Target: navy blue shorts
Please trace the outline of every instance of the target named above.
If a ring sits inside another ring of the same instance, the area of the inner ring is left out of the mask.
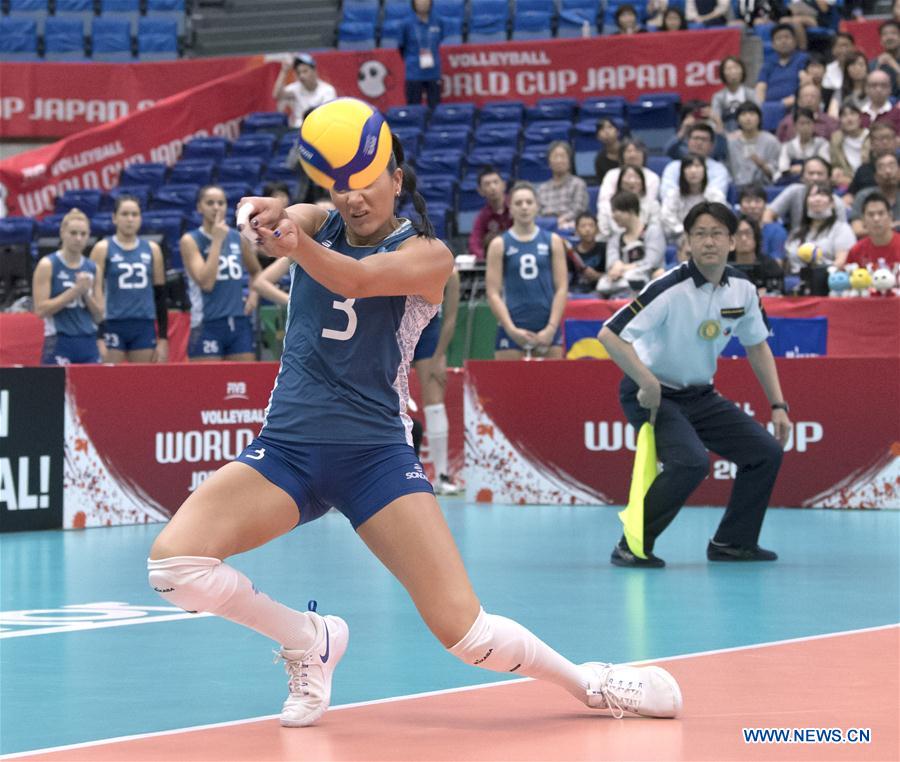
[[[204,322],[191,330],[188,351],[188,357],[220,357],[253,352],[253,334],[251,322],[249,316],[234,316]]]
[[[433,357],[439,340],[442,323],[441,315],[436,315],[422,331],[415,349],[413,361],[425,360]]]
[[[511,349],[524,351],[505,331],[502,327],[498,325],[495,346],[495,350],[506,350]],[[553,340],[552,346],[562,346],[562,330],[558,328]],[[526,328],[524,330],[535,330]],[[542,328],[536,329],[541,331]]]
[[[413,448],[405,443],[357,446],[340,444],[293,444],[276,441],[262,435],[253,440],[236,460],[250,466],[294,498],[300,514],[299,524],[307,523],[320,517],[333,506],[348,518],[355,529],[377,512],[401,496],[421,492],[433,494],[433,489]]]
[[[92,364],[100,363],[101,358],[97,346],[97,338],[95,334],[80,336],[72,336],[57,334],[50,336],[46,336],[44,340],[41,363],[47,365]]]
[[[124,352],[135,350],[150,349],[155,348],[157,343],[154,319],[114,319],[105,321],[105,329],[103,333],[103,338],[107,348]]]

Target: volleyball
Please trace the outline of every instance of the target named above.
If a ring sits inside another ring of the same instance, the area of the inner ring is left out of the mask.
[[[804,262],[810,264],[820,264],[823,260],[823,255],[821,249],[812,243],[805,243],[800,245],[797,251],[798,258]]]
[[[353,98],[340,98],[317,107],[304,118],[300,131],[298,150],[301,165],[308,176],[323,188],[341,191],[364,188],[371,184],[386,168],[392,152],[392,140],[389,126],[378,110],[361,100]]]

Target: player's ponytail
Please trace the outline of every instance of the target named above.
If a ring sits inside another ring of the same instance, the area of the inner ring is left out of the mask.
[[[427,212],[427,204],[424,198],[417,190],[417,176],[411,166],[405,162],[405,156],[402,145],[398,137],[392,133],[393,152],[388,168],[391,173],[398,167],[402,170],[403,176],[401,190],[398,199],[398,204],[408,197],[412,202],[415,211],[420,218],[418,222],[413,222],[413,226],[421,237],[435,238],[435,230]]]

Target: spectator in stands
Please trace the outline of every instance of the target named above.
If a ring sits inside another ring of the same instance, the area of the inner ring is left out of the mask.
[[[180,242],[180,249],[185,268],[190,280],[189,289],[191,300],[191,334],[187,354],[191,361],[251,361],[255,359],[252,328],[249,316],[257,306],[258,297],[252,286],[261,269],[250,243],[225,223],[227,200],[224,192],[219,186],[209,185],[199,189],[197,207],[202,217],[202,226],[183,235]],[[243,283],[248,274],[251,291],[245,301],[243,293]]]
[[[658,198],[660,187],[660,177],[654,172],[646,167],[647,148],[640,140],[628,138],[622,141],[620,151],[620,167],[607,172],[601,183],[597,201],[597,217],[600,217],[604,202],[608,203],[617,190],[620,175],[624,166],[636,166],[642,169],[647,195],[652,198]]]
[[[552,178],[538,185],[537,194],[539,206],[539,214],[543,216],[556,216],[558,229],[573,229],[577,215],[587,210],[588,196],[586,182],[573,174],[573,149],[567,141],[553,141],[549,147],[547,156]]]
[[[484,261],[486,249],[494,237],[501,234],[512,226],[512,220],[505,181],[493,166],[484,166],[478,176],[478,192],[487,201],[475,219],[468,243],[468,252],[475,255],[477,261]]]
[[[93,297],[93,286],[96,275],[96,265],[83,255],[90,233],[88,217],[77,208],[73,208],[63,218],[60,225],[61,249],[42,258],[35,267],[32,283],[32,294],[35,314],[44,320],[44,340],[41,363],[45,365],[58,365],[100,363],[100,356],[97,345],[97,325],[103,320],[103,308]]]
[[[868,197],[877,192],[888,201],[893,220],[900,226],[900,191],[897,186],[900,182],[900,173],[897,156],[889,152],[875,159],[875,186],[864,189],[855,196],[850,216],[854,232],[859,236],[864,235],[863,212],[863,205]]]
[[[742,61],[735,56],[728,56],[719,64],[719,77],[724,86],[713,95],[711,105],[712,117],[716,124],[719,132],[732,132],[737,129],[736,113],[738,106],[745,102],[756,102],[756,96],[753,90],[745,84],[746,80],[746,69]]]
[[[806,65],[799,75],[799,85],[812,84],[822,89],[825,72],[825,65],[824,61],[820,55],[816,53],[810,53]],[[830,93],[827,96],[823,91],[822,98],[823,104],[827,103]]]
[[[284,61],[273,89],[273,97],[278,103],[278,109],[290,108],[291,127],[299,128],[306,114],[318,106],[337,98],[335,88],[330,84],[318,79],[316,60],[309,53],[299,53],[290,60]],[[293,69],[297,80],[287,85],[283,84],[288,74]]]
[[[861,109],[866,100],[866,84],[868,72],[867,64],[865,55],[858,51],[851,51],[844,61],[842,72],[842,85],[834,91],[829,106],[829,114],[834,117],[839,115],[840,107],[845,103],[851,103]]]
[[[715,134],[712,128],[708,124],[700,123],[691,127],[688,138],[688,148],[690,153],[702,156],[706,160],[707,174],[711,185],[726,194],[731,180],[728,170],[725,165],[711,157],[715,138]],[[677,188],[680,171],[680,159],[667,163],[662,176],[660,186],[661,197],[665,199],[665,195],[671,188]]]
[[[875,162],[879,156],[889,153],[893,154],[900,150],[900,141],[896,130],[890,122],[878,121],[869,128],[870,153],[868,161],[861,164],[855,173],[844,199],[847,204],[851,203],[854,196],[865,188],[875,186]]]
[[[664,266],[665,248],[665,238],[661,227],[655,222],[646,223],[641,220],[639,198],[629,191],[620,191],[612,197],[613,216],[620,232],[612,236],[607,243],[606,258],[606,272],[597,283],[597,293],[604,298],[627,297],[642,289]]]
[[[659,202],[647,192],[647,186],[644,174],[644,170],[640,167],[626,165],[621,169],[615,192],[628,191],[638,197],[640,209],[639,214],[643,223],[648,224],[652,222],[659,223],[661,214]],[[600,213],[597,219],[600,238],[605,241],[622,231],[616,222],[611,201],[597,200]]]
[[[754,102],[745,102],[738,107],[737,116],[739,131],[729,138],[728,165],[734,183],[739,186],[755,183],[770,183],[775,176],[781,147],[777,139],[770,133],[761,130],[762,114],[760,107]]]
[[[839,126],[838,120],[824,112],[822,104],[821,88],[811,83],[798,88],[795,105],[779,124],[776,131],[776,136],[782,144],[790,140],[796,135],[794,123],[796,108],[808,108],[814,115],[814,133],[827,141],[831,135]]]
[[[727,161],[728,151],[728,139],[717,131],[719,126],[713,114],[711,106],[708,102],[700,100],[691,100],[682,105],[680,116],[681,122],[677,132],[667,143],[665,149],[666,155],[673,159],[680,159],[689,153],[695,153],[688,144],[692,128],[700,123],[708,125],[714,130],[714,144],[711,157],[723,163]]]
[[[812,157],[818,157],[827,161],[831,160],[829,141],[815,134],[815,115],[810,109],[797,106],[794,111],[794,119],[795,136],[786,142],[782,143],[777,168],[777,179],[780,184],[786,184],[798,182],[805,160]]]
[[[891,90],[893,97],[900,97],[900,22],[890,19],[881,23],[879,27],[879,34],[882,51],[870,63],[871,68],[885,72],[889,76],[891,83]]]
[[[771,203],[764,212],[763,222],[772,222],[780,218],[788,230],[799,226],[805,212],[805,201],[808,188],[814,184],[822,186],[828,184],[831,173],[831,167],[829,163],[819,157],[813,157],[805,161],[801,175],[801,181],[787,186]],[[838,207],[838,215],[841,220],[846,220],[846,210],[839,198],[835,197]]]
[[[840,110],[840,129],[833,133],[830,142],[830,154],[832,166],[832,183],[841,190],[846,190],[860,165],[869,161],[870,144],[869,137],[869,130],[863,127],[860,109],[855,104],[847,102]]]
[[[595,174],[598,182],[600,184],[608,171],[619,167],[621,159],[620,154],[621,149],[619,128],[611,119],[603,118],[598,121],[596,133],[597,140],[601,144],[601,148],[597,153],[595,159]]]
[[[829,27],[832,23],[829,17],[831,7],[835,5],[836,0],[792,0],[787,3],[788,13],[780,19],[781,23],[789,23],[797,34],[798,46],[805,51],[808,46],[807,29],[814,26]]]
[[[641,33],[646,31],[639,23],[637,11],[633,5],[626,3],[619,6],[615,12],[616,34],[628,34]]]
[[[562,240],[557,234],[537,228],[535,221],[538,211],[537,195],[531,183],[517,182],[510,192],[510,206],[513,219],[513,226],[490,243],[487,252],[486,287],[488,303],[498,322],[495,359],[522,359],[526,354],[558,358],[563,357],[561,323],[568,295],[566,256]]]
[[[765,255],[762,249],[762,235],[757,221],[745,215],[740,215],[735,233],[735,248],[729,255],[729,261],[741,270],[753,281],[761,295],[771,292],[780,293],[783,289],[783,272],[780,262]]]
[[[865,89],[866,98],[861,107],[864,126],[869,127],[876,121],[882,119],[891,112],[893,105],[890,100],[891,84],[890,78],[886,72],[880,69],[876,69],[867,75]]]
[[[812,183],[806,190],[802,215],[799,222],[790,232],[785,247],[786,252],[785,269],[787,273],[796,274],[807,264],[798,257],[798,248],[805,243],[812,243],[822,251],[823,264],[841,267],[846,263],[849,250],[856,242],[856,237],[850,225],[838,218],[838,211],[841,205],[829,183]]]
[[[578,215],[575,228],[578,239],[574,246],[566,249],[570,273],[569,291],[577,293],[588,293],[593,292],[599,279],[605,271],[606,249],[606,244],[597,240],[598,232],[597,222],[594,216],[586,211]]]
[[[784,247],[787,236],[787,229],[778,222],[764,222],[763,218],[766,207],[767,196],[763,187],[759,185],[750,185],[739,189],[739,207],[741,214],[755,222],[761,231],[761,240],[762,254],[767,257],[780,262],[785,257]]]
[[[659,31],[667,32],[672,31],[683,31],[688,29],[688,23],[684,14],[681,9],[676,6],[666,7],[665,11],[662,15],[661,23],[659,26]]]
[[[443,26],[439,16],[434,13],[432,0],[411,0],[412,12],[400,30],[399,48],[404,60],[406,76],[405,90],[408,104],[420,104],[424,92],[429,108],[434,109],[440,101],[441,68],[440,63],[440,45],[444,35]]]
[[[735,7],[736,25],[743,24],[748,30],[755,26],[772,24],[778,21],[787,12],[780,0],[739,0]]]
[[[290,206],[293,202],[291,195],[290,187],[286,183],[278,181],[264,183],[263,189],[263,196],[275,198],[281,201],[285,207]]]
[[[683,223],[685,217],[693,206],[705,200],[725,203],[725,196],[719,190],[709,185],[705,162],[702,156],[690,155],[682,159],[679,177],[679,189],[670,189],[663,200],[660,217],[662,226],[668,242],[681,246],[684,232]]]
[[[777,55],[774,59],[764,63],[758,77],[756,88],[757,102],[779,101],[787,108],[791,108],[795,101],[795,94],[799,84],[799,73],[805,66],[808,57],[806,53],[797,50],[797,38],[793,27],[785,23],[777,23],[772,32],[772,45]]]
[[[883,265],[891,268],[900,264],[900,232],[892,228],[892,219],[896,223],[897,215],[892,213],[889,201],[878,192],[873,192],[866,197],[862,204],[862,219],[865,235],[851,248],[847,258],[849,262],[862,266],[878,267]]]
[[[724,26],[727,22],[727,18],[730,8],[730,0],[685,0],[685,17],[689,23],[700,24],[706,27],[713,27]]]
[[[833,94],[841,90],[844,77],[844,65],[856,51],[854,36],[847,32],[838,31],[834,36],[831,47],[832,61],[827,64],[822,84],[823,90]],[[836,116],[837,112],[831,115]]]
[[[159,244],[138,237],[142,220],[140,202],[131,195],[120,195],[116,199],[112,217],[116,233],[99,241],[93,247],[90,257],[96,266],[94,299],[104,310],[105,319],[101,333],[105,344],[104,361],[114,363],[128,362],[133,363],[164,362],[168,361],[168,321],[165,262]]]

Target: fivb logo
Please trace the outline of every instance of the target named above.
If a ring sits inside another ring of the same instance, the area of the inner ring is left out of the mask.
[[[50,464],[50,456],[39,456],[39,491],[37,495],[29,492],[29,486],[31,471],[31,457],[21,456],[16,459],[16,474],[14,478],[13,459],[6,457],[0,458],[0,505],[5,503],[8,510],[28,510],[49,508]],[[10,419],[10,405],[9,390],[0,390],[0,438],[9,437]]]
[[[246,382],[240,381],[228,381],[226,384],[226,394],[224,398],[225,400],[236,399],[248,399]]]

